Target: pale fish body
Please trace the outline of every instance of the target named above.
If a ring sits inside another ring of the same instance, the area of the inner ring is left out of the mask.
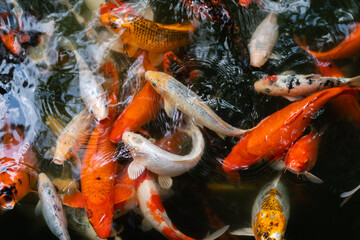
[[[317,74],[303,75],[298,75],[293,74],[289,75],[274,75],[265,77],[259,81],[255,82],[254,87],[256,91],[269,95],[276,96],[281,96],[291,101],[299,100],[306,96],[310,95],[321,90],[334,87],[349,86],[360,86],[360,76],[352,78],[323,77]]]
[[[272,50],[277,41],[279,33],[278,31],[277,18],[276,13],[270,12],[267,16],[258,26],[254,32],[252,36],[248,45],[250,53],[250,65],[254,67],[260,67],[266,63],[272,52]]]
[[[67,228],[67,221],[63,210],[62,203],[58,196],[54,186],[48,177],[44,173],[40,173],[38,181],[38,192],[41,204],[42,213],[47,224],[52,233],[56,236],[61,240],[66,240],[70,239],[70,237]]]
[[[194,120],[195,124],[201,127],[205,126],[217,133],[220,137],[224,138],[224,136],[240,136],[245,134],[248,130],[236,128],[225,122],[209,107],[203,102],[199,96],[177,80],[171,76],[162,72],[148,71],[145,74],[145,78],[164,99],[165,105],[165,110],[169,115],[174,107],[175,107]]]
[[[84,102],[90,113],[94,115],[95,118],[99,121],[105,119],[108,115],[108,109],[107,104],[106,93],[101,84],[102,84],[94,75],[78,52],[74,49],[75,54],[79,67],[79,84],[81,96]]]
[[[61,165],[68,159],[77,153],[77,152],[82,145],[85,144],[89,136],[89,132],[93,121],[93,116],[89,114],[88,110],[86,108],[82,111],[73,118],[63,130],[60,135],[57,139],[55,153],[53,162],[57,164]]]
[[[205,145],[201,130],[192,123],[190,123],[190,129],[187,131],[191,134],[192,140],[192,149],[190,153],[183,156],[171,153],[164,150],[139,134],[128,132],[124,132],[122,139],[125,144],[130,151],[134,161],[129,165],[128,172],[130,179],[135,179],[141,175],[145,168],[159,175],[159,184],[165,188],[169,188],[172,183],[171,177],[178,176],[186,172],[197,165],[203,154]]]
[[[252,232],[249,231],[249,229],[240,229],[231,233],[237,235],[250,235],[254,236],[258,240],[265,240],[269,239],[280,240],[284,239],[286,227],[290,214],[290,208],[289,199],[287,194],[287,190],[283,183],[280,181],[281,175],[280,175],[273,180],[273,181],[266,185],[262,188],[257,196],[253,206],[252,213]]]
[[[185,235],[178,230],[171,222],[161,202],[161,199],[156,185],[149,172],[146,172],[138,186],[137,191],[137,198],[140,209],[145,221],[142,223],[146,222],[158,231],[164,235],[167,239],[176,240],[187,240],[194,239]],[[211,235],[203,239],[209,240],[215,239],[223,234],[228,228],[228,226],[226,226]]]

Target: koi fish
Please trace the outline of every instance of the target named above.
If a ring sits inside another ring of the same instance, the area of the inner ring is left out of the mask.
[[[174,77],[174,78],[183,79],[189,79],[190,77],[190,72],[180,59],[172,52],[168,52],[164,54],[163,59],[163,68],[165,73],[170,75]]]
[[[40,173],[38,181],[38,192],[40,200],[36,208],[36,211],[41,211],[48,226],[52,233],[61,240],[65,240],[70,239],[70,236],[67,229],[67,222],[61,201],[58,196],[54,186],[51,181],[46,175],[45,173]]]
[[[318,143],[320,139],[321,133],[312,130],[309,134],[303,136],[296,141],[290,148],[285,158],[285,164],[287,169],[297,174],[303,174],[311,181],[315,183],[323,183],[323,181],[307,171],[311,170],[314,167],[317,159],[318,151]]]
[[[38,163],[34,152],[29,142],[26,141],[23,132],[19,126],[16,125],[14,129],[10,129],[10,124],[5,121],[5,133],[3,136],[3,144],[0,153],[0,203],[3,210],[9,210],[14,208],[15,203],[25,196],[30,191],[35,187],[38,174]]]
[[[110,117],[99,122],[94,129],[87,146],[83,159],[81,169],[80,180],[82,192],[76,191],[70,195],[65,195],[63,199],[64,204],[74,207],[78,207],[85,208],[89,221],[100,238],[106,238],[110,236],[112,227],[114,207],[114,203],[121,202],[126,195],[123,191],[115,191],[115,186],[116,162],[115,158],[116,152],[116,146],[109,141],[110,129],[116,114],[115,108],[110,108],[109,116]],[[110,95],[110,104],[113,105],[117,102],[115,94]]]
[[[89,133],[93,120],[93,116],[89,114],[88,109],[83,110],[72,119],[63,130],[57,139],[56,143],[56,147],[53,162],[56,164],[61,165],[68,159],[78,152],[78,151],[83,144],[85,144],[89,137]]]
[[[195,124],[201,127],[205,126],[217,133],[220,137],[224,138],[226,136],[240,136],[245,134],[247,130],[236,128],[223,121],[216,113],[203,102],[199,96],[174,78],[167,74],[161,72],[147,71],[145,74],[145,78],[164,99],[164,106],[166,113],[170,116],[176,107],[194,120]]]
[[[267,240],[269,239],[280,240],[284,239],[287,223],[289,219],[290,215],[290,204],[287,190],[284,184],[280,179],[281,175],[279,177],[275,178],[272,182],[264,186],[260,191],[257,196],[252,209],[252,229],[246,228],[239,229],[230,233],[234,235],[254,236],[256,240]]]
[[[52,180],[53,185],[55,186],[58,191],[59,194],[69,194],[74,192],[79,189],[79,185],[77,181],[73,179],[69,178],[54,178],[56,179]]]
[[[260,122],[252,131],[238,142],[233,148],[230,154],[223,160],[223,169],[226,171],[234,171],[240,168],[246,168],[258,162],[263,159],[271,159],[285,152],[295,140],[299,138],[311,121],[312,116],[325,104],[332,99],[342,94],[356,91],[355,89],[345,88],[331,88],[315,93],[301,101],[295,102],[280,110],[274,113]]]
[[[268,95],[277,96],[282,96],[290,101],[294,101],[302,99],[303,97],[322,90],[325,89],[334,87],[349,86],[355,87],[360,86],[360,76],[352,78],[323,77],[317,74],[303,75],[276,75],[268,76],[254,83],[254,87],[257,92],[261,92]]]
[[[260,67],[266,63],[272,52],[272,50],[277,40],[279,35],[277,21],[277,16],[274,12],[270,12],[265,19],[261,22],[253,33],[248,46],[250,53],[250,65],[254,67]]]
[[[160,186],[166,189],[170,188],[172,184],[172,180],[171,177],[178,176],[186,172],[197,165],[203,154],[205,145],[203,137],[200,130],[192,123],[190,123],[190,128],[187,132],[191,133],[192,141],[192,148],[191,152],[183,156],[168,152],[157,146],[139,134],[128,132],[123,133],[123,141],[133,157],[133,161],[129,164],[128,173],[130,179],[136,179],[144,172],[145,168],[159,175],[158,180]]]
[[[103,24],[115,32],[120,34],[120,39],[123,41],[124,53],[130,57],[134,55],[139,48],[144,50],[149,51],[149,58],[152,63],[158,63],[160,54],[169,51],[185,46],[189,43],[192,34],[195,30],[196,26],[190,23],[186,24],[169,24],[167,25],[154,22],[146,19],[141,16],[139,16],[128,14],[120,14],[115,9],[108,13],[103,14],[100,19]]]
[[[136,193],[139,206],[142,214],[144,218],[149,224],[162,234],[168,239],[175,240],[187,240],[194,239],[185,235],[178,230],[171,222],[161,202],[160,196],[158,190],[152,177],[148,171],[145,171],[141,177],[141,180],[138,184]],[[207,239],[205,240],[215,239],[222,235],[228,228],[230,226],[226,226],[221,229],[215,232],[211,235],[203,239]]]
[[[253,0],[239,0],[238,3],[240,6],[248,7],[250,4],[251,3],[255,1]]]
[[[19,29],[19,22],[16,16],[8,7],[5,2],[0,2],[0,25],[1,29],[0,34],[0,38],[4,44],[10,51],[12,53],[17,55],[22,51],[21,44],[16,34],[18,33]]]
[[[334,48],[328,51],[324,52],[317,52],[309,50],[306,44],[307,43],[302,42],[297,36],[294,36],[295,42],[304,50],[316,58],[320,60],[325,60],[338,59],[352,57],[358,55],[360,48],[360,24],[356,24],[353,31],[337,46]]]
[[[119,143],[122,139],[122,134],[126,131],[136,132],[145,124],[151,120],[155,119],[156,115],[161,109],[161,97],[153,88],[149,83],[146,83],[142,89],[138,92],[120,115],[116,120],[113,125],[110,136],[110,140],[115,143]],[[148,63],[146,58],[144,58],[144,65],[146,70],[157,70],[149,63]]]

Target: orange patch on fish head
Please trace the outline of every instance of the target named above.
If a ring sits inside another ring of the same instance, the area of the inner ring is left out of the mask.
[[[256,240],[280,240],[284,239],[284,237],[286,226],[286,219],[283,213],[279,211],[267,210],[263,210],[258,213],[255,217],[254,221],[253,222],[253,228]]]

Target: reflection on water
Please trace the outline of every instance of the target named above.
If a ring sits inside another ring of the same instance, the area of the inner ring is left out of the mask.
[[[79,23],[71,12],[59,1],[19,1],[21,7],[40,22],[34,26],[25,20],[26,31],[41,32],[41,43],[21,45],[26,49],[25,54],[18,56],[11,54],[4,45],[0,44],[0,129],[4,128],[6,118],[13,125],[23,125],[26,140],[32,143],[37,154],[40,169],[53,178],[65,176],[79,179],[78,172],[74,171],[72,162],[68,161],[61,167],[51,162],[57,136],[48,125],[47,120],[50,115],[62,124],[68,123],[78,113],[85,108],[79,90],[79,67],[72,51],[62,44],[64,36],[73,43],[94,74],[98,75],[103,62],[110,58],[115,61],[120,84],[118,109],[122,110],[128,105],[135,94],[145,83],[142,77],[145,68],[137,60],[131,59],[118,52],[107,50],[117,38],[103,29],[96,12],[89,11],[95,5],[86,5],[87,1],[71,1],[74,10],[86,19],[86,23]],[[289,104],[285,99],[256,94],[252,84],[266,75],[279,74],[289,69],[301,74],[315,73],[314,60],[294,42],[294,34],[305,40],[312,51],[327,51],[342,42],[360,20],[360,3],[356,0],[259,1],[263,4],[251,3],[248,9],[237,5],[237,1],[224,0],[231,17],[241,29],[241,34],[247,43],[252,33],[267,14],[264,8],[278,13],[279,37],[273,52],[281,58],[271,59],[261,68],[246,67],[239,51],[223,30],[224,26],[215,21],[201,20],[188,46],[177,50],[176,54],[192,72],[197,73],[195,80],[187,85],[196,93],[225,121],[240,128],[251,128],[267,116]],[[285,239],[353,239],[360,228],[359,208],[360,204],[359,194],[355,195],[344,207],[340,208],[340,193],[350,190],[360,183],[360,172],[359,127],[340,119],[326,107],[324,111],[320,111],[313,121],[315,126],[326,129],[319,148],[318,160],[312,173],[324,180],[324,184],[316,185],[287,171],[284,177],[289,189],[291,212]],[[240,172],[242,182],[238,188],[232,187],[218,161],[228,155],[238,139],[232,138],[221,139],[214,133],[207,129],[205,154],[199,164],[191,171],[174,179],[173,193],[162,201],[172,223],[189,236],[201,238],[211,229],[216,229],[228,223],[232,229],[250,226],[251,208],[256,195],[263,184],[271,180],[276,173],[271,167],[261,163]],[[0,217],[1,229],[11,229],[12,238],[49,239],[54,238],[42,219],[34,216],[33,210],[37,201],[36,194],[29,193],[13,210],[3,213]],[[154,1],[136,1],[132,4],[140,13],[151,17],[152,13],[155,21],[165,23],[184,22],[194,18],[181,1]],[[144,232],[139,229],[141,217],[133,211],[118,219],[115,224],[124,225],[122,239],[164,239],[157,231]],[[145,124],[144,128],[152,137],[159,138],[177,124],[178,119],[169,119],[162,110],[154,121]],[[335,60],[336,64],[349,76],[360,75],[359,58]],[[129,160],[130,156],[125,147],[120,143],[118,155],[121,161]],[[71,231],[72,239],[84,239],[75,231]],[[221,239],[244,239],[227,234]],[[104,77],[104,86],[112,84],[110,77]],[[86,146],[79,150],[79,158],[83,156]],[[0,137],[5,133],[1,130]]]

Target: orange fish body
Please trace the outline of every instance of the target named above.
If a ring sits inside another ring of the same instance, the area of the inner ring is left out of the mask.
[[[30,190],[34,188],[37,180],[38,168],[37,160],[34,152],[29,143],[26,143],[24,134],[20,128],[16,127],[11,131],[8,123],[7,122],[5,125],[5,133],[3,137],[3,143],[2,150],[0,154],[0,203],[2,208],[6,210],[12,209],[17,201],[18,201],[27,194]]]
[[[262,121],[232,149],[231,153],[224,159],[223,168],[226,171],[234,171],[240,168],[246,168],[258,162],[263,159],[271,159],[275,156],[279,155],[289,148],[294,141],[300,137],[311,121],[311,118],[317,111],[320,108],[330,100],[343,93],[356,91],[355,90],[346,88],[331,88],[314,94],[300,101],[293,103],[282,109],[276,112]]]
[[[124,51],[127,55],[132,56],[138,48],[151,52],[161,53],[173,50],[185,46],[189,43],[191,33],[197,28],[191,24],[169,24],[167,25],[154,22],[146,19],[140,16],[125,14],[118,15],[112,11],[113,12],[103,14],[100,19],[102,23],[114,31],[120,34],[120,38],[124,43]]]
[[[309,170],[313,168],[316,162],[317,157],[318,153],[318,143],[320,138],[320,134],[314,131],[302,137],[295,142],[290,148],[285,158],[285,163],[287,168],[297,173],[302,173]]]
[[[110,140],[115,143],[121,142],[123,133],[126,131],[136,132],[145,124],[151,120],[155,118],[156,114],[160,111],[161,107],[161,97],[154,89],[149,83],[146,83],[142,89],[136,94],[128,106],[124,110],[116,120],[113,125],[110,136]],[[146,57],[144,59],[144,65],[146,70],[151,70],[155,69],[148,61]]]
[[[304,50],[318,59],[322,59],[323,60],[347,58],[359,55],[360,47],[360,24],[356,24],[354,29],[351,34],[348,35],[345,40],[342,41],[339,45],[332,49],[328,51],[324,52],[319,52],[311,51],[307,48],[306,44],[302,43],[296,36],[295,40],[300,47],[304,49]]]

